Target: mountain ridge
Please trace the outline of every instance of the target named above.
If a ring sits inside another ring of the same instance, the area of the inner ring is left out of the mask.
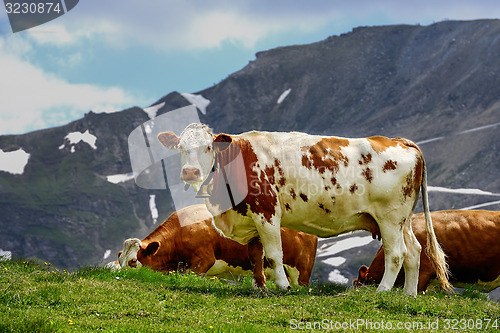
[[[495,124],[500,124],[500,45],[500,20],[480,20],[476,21],[446,21],[427,26],[404,25],[356,28],[351,32],[306,45],[287,46],[257,53],[256,59],[218,84],[196,93],[211,101],[204,114],[199,112],[200,121],[210,125],[215,132],[238,133],[250,130],[294,131],[349,137],[364,137],[373,135],[400,136],[419,142],[428,166],[429,185],[450,188],[473,188],[500,194],[500,182],[498,178],[500,132]],[[115,113],[90,113],[66,125],[19,135],[0,136],[0,147],[5,153],[21,148],[31,155],[22,175],[15,175],[0,171],[0,228],[0,249],[11,251],[17,257],[35,256],[61,267],[69,268],[100,263],[106,250],[111,250],[112,256],[106,260],[112,260],[126,238],[145,236],[156,226],[148,205],[153,194],[159,211],[158,222],[164,219],[175,209],[168,191],[140,189],[131,180],[115,184],[108,181],[106,176],[132,173],[128,152],[127,139],[132,130],[151,118],[140,107],[132,107]],[[461,208],[498,200],[477,195],[430,192],[431,210]],[[170,92],[151,105],[165,104],[156,113],[160,115],[191,104],[179,92]],[[63,146],[66,134],[74,132],[87,132],[96,137],[96,150],[84,142]],[[500,209],[498,204],[484,207],[488,209]]]

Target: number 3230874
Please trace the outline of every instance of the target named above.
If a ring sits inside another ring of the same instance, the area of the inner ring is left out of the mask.
[[[495,329],[499,329],[498,319],[467,319],[469,320],[463,319],[444,319],[445,325],[444,329],[459,330],[463,330],[467,329],[472,330],[479,330],[491,328]]]
[[[60,3],[46,2],[36,3],[32,2],[16,3],[11,3],[7,2],[5,5],[7,14],[44,14],[55,13],[59,13],[64,9],[61,9]]]

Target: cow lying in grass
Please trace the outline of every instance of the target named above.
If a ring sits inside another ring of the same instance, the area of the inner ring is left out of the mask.
[[[450,272],[451,281],[456,287],[461,283],[475,283],[483,287],[486,291],[490,291],[500,286],[500,212],[476,210],[448,210],[432,212],[431,215],[436,236],[446,254]],[[431,280],[437,276],[426,254],[426,240],[424,215],[422,213],[413,215],[412,225],[415,235],[425,251],[421,252],[418,288],[418,292],[425,291]],[[352,282],[356,287],[365,284],[380,284],[384,270],[384,251],[382,246],[369,266],[361,266],[359,270],[359,277]],[[395,284],[402,287],[405,273],[401,271]]]
[[[254,284],[259,287],[265,286],[264,267],[266,263],[261,242],[257,239],[253,239],[246,247],[224,236],[216,230],[212,223],[212,217],[204,205],[193,205],[173,213],[160,225],[152,232],[142,240],[135,238],[127,239],[124,243],[124,249],[119,255],[119,262],[121,267],[134,267],[147,266],[157,271],[175,271],[181,268],[209,276],[231,276],[235,277],[253,270]],[[317,245],[317,237],[293,230],[282,228],[281,235],[284,246],[284,261],[288,278],[292,285],[308,285],[315,258]]]

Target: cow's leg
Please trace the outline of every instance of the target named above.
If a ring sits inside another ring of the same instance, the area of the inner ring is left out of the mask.
[[[269,262],[274,272],[275,278],[275,282],[278,288],[286,290],[290,288],[289,282],[286,276],[283,264],[283,255],[281,238],[280,227],[280,219],[275,214],[269,221],[259,216],[255,216],[254,219],[259,236],[264,249],[265,256]]]
[[[305,277],[304,271],[299,269],[299,267],[294,267],[284,264],[285,271],[288,278],[290,284],[296,286],[301,285],[299,286],[303,286],[308,285],[309,280],[308,277]]]
[[[402,226],[398,223],[390,223],[391,220],[385,219],[383,223],[379,223],[382,239],[385,258],[384,257],[385,265],[385,270],[381,282],[376,291],[390,291],[394,285],[395,281],[402,266],[406,253],[406,248],[404,243]]]
[[[435,270],[432,266],[428,260],[427,263],[428,264],[421,262],[419,272],[419,278],[417,292],[423,292],[427,289],[430,284],[431,280],[436,278]],[[426,257],[425,253],[424,256]]]
[[[265,287],[266,282],[266,278],[264,272],[264,252],[262,244],[258,237],[253,239],[249,242],[248,247],[249,258],[252,266],[253,278],[253,286],[260,288]]]
[[[421,250],[421,246],[413,232],[411,226],[411,216],[405,223],[403,232],[405,244],[407,252],[403,263],[405,274],[404,294],[412,296],[416,296],[417,292],[417,288],[419,276],[420,254]]]
[[[191,270],[196,273],[199,274],[204,274],[212,268],[216,262],[216,259],[214,255],[208,255],[210,256],[202,255],[194,255],[191,261]]]

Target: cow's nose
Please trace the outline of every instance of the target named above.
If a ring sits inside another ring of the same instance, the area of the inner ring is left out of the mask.
[[[184,168],[182,171],[182,177],[184,181],[191,181],[198,180],[200,177],[200,170],[196,168]]]
[[[137,267],[137,259],[133,259],[129,260],[129,263],[128,263],[130,267],[135,268]]]

